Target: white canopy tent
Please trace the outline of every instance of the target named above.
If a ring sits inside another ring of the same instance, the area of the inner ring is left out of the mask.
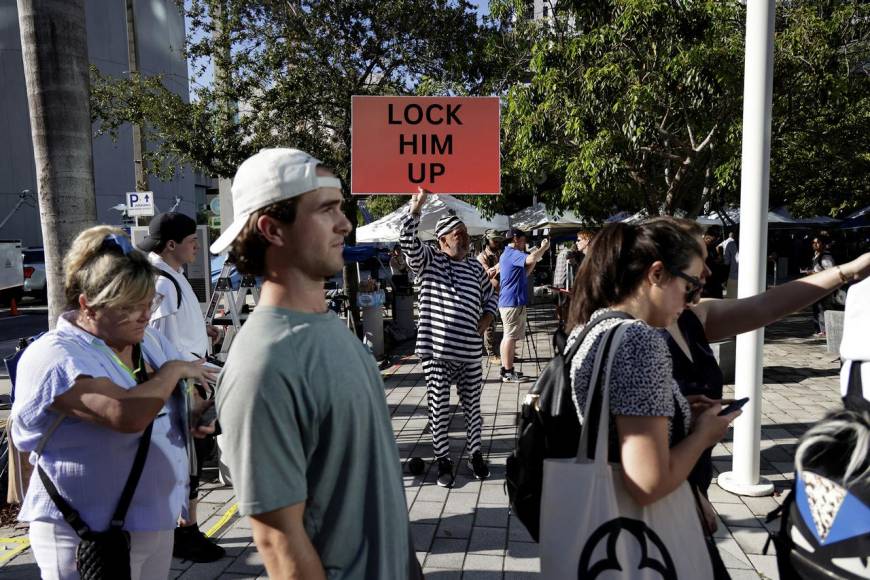
[[[437,221],[442,217],[449,214],[457,215],[465,224],[470,236],[483,235],[488,228],[503,231],[508,228],[508,220],[506,216],[496,215],[489,219],[483,218],[478,209],[473,206],[450,195],[442,194],[429,196],[422,210],[422,215],[418,234],[421,240],[434,240],[434,231]],[[400,224],[410,205],[410,201],[400,208],[376,221],[358,228],[356,234],[357,243],[394,243],[399,241]]]
[[[808,218],[794,218],[786,207],[780,207],[767,211],[767,222],[770,224],[777,224],[781,226],[814,226],[835,225],[839,220],[824,216],[816,216]],[[712,213],[706,216],[699,216],[696,221],[703,225],[723,225],[723,221],[718,213]],[[730,208],[724,212],[731,221],[736,224],[740,224],[740,212],[739,208]]]
[[[870,223],[870,206],[867,206],[850,214],[844,218],[843,222],[840,224],[840,228],[849,229],[867,228]]]
[[[870,206],[867,206],[854,212],[844,217],[844,221],[849,220],[856,219],[863,216],[870,215]]]
[[[511,227],[526,231],[530,231],[536,229],[548,228],[552,230],[565,229],[575,229],[588,225],[586,220],[570,211],[566,211],[560,215],[550,211],[546,207],[542,202],[536,204],[511,215]]]

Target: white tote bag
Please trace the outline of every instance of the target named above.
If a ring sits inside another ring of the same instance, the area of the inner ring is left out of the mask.
[[[551,580],[602,580],[625,579],[656,580],[713,579],[713,572],[691,489],[686,481],[669,495],[647,507],[640,507],[626,491],[620,465],[608,463],[609,384],[614,355],[625,331],[627,325],[623,323],[606,332],[597,353],[584,415],[584,425],[576,459],[546,459],[544,466],[540,541],[542,577]],[[601,390],[600,409],[592,409],[593,397],[596,388]],[[594,458],[586,457],[590,436],[594,437]],[[595,424],[590,418],[593,411],[598,413],[597,433],[590,433]]]

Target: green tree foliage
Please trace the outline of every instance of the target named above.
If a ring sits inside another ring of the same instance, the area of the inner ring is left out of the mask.
[[[741,53],[736,47],[743,10],[736,4],[717,2],[680,2],[649,0],[590,0],[559,3],[548,19],[524,24],[524,33],[533,37],[529,82],[511,87],[503,116],[507,171],[525,188],[536,188],[541,198],[553,207],[570,207],[587,216],[601,218],[618,209],[645,209],[652,214],[682,210],[697,213],[701,208],[698,192],[706,187],[708,199],[717,194],[714,176],[719,160],[728,153],[727,133],[734,118],[739,117]],[[501,5],[500,10],[517,9],[516,5]]]
[[[645,210],[651,214],[684,212],[691,215],[739,202],[745,24],[745,8],[739,2],[648,0],[561,0],[546,22],[516,19],[515,32],[531,44],[528,82],[515,84],[507,93],[503,120],[506,181],[534,191],[552,207],[568,207],[590,217],[602,218],[616,210]],[[868,38],[870,6],[857,1],[777,2],[771,180],[771,205],[790,204],[796,214],[835,212],[868,203],[868,124],[870,89]],[[525,3],[496,0],[494,14],[519,14]]]
[[[391,196],[384,195],[382,196],[370,196],[366,201],[366,207],[369,211],[375,220],[379,219],[398,209],[408,201],[410,197],[402,196]]]
[[[482,54],[485,37],[468,0],[354,0],[345,2],[312,0],[185,0],[183,4],[189,32],[184,50],[195,70],[191,103],[170,92],[159,77],[110,78],[92,69],[92,114],[101,131],[113,133],[124,123],[140,123],[152,148],[144,158],[149,172],[166,178],[181,164],[191,164],[208,174],[231,178],[242,161],[263,147],[292,146],[310,152],[332,168],[345,184],[345,214],[356,226],[357,206],[349,194],[351,137],[351,95],[411,94],[423,80],[443,86],[480,87],[485,77],[476,55]],[[345,267],[345,281],[356,331],[362,331],[356,301],[357,279],[350,269]]]
[[[93,70],[92,112],[101,130],[111,132],[127,122],[143,123],[152,148],[147,163],[152,172],[166,178],[180,163],[190,163],[208,174],[231,177],[242,160],[263,147],[292,146],[308,151],[333,167],[346,184],[350,184],[351,95],[410,94],[424,79],[447,86],[480,87],[484,76],[477,62],[484,38],[471,5],[465,0],[356,0],[349,2],[324,2],[313,0],[187,0],[185,7],[189,30],[186,53],[202,81],[213,71],[214,82],[195,84],[190,104],[165,88],[160,77],[111,78]]]
[[[821,2],[791,2],[779,7],[776,38],[771,173],[771,202],[788,204],[796,215],[840,215],[870,204],[870,3],[829,1]]]

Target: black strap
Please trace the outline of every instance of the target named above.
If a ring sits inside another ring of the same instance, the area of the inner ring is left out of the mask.
[[[594,460],[599,426],[603,401],[603,391],[602,384],[603,380],[606,375],[607,364],[613,340],[616,333],[616,327],[615,327],[606,332],[604,341],[599,348],[603,349],[602,360],[597,377],[591,377],[587,397],[592,396],[589,415],[585,420],[584,429],[590,429],[589,436],[587,440],[588,444],[586,452],[586,458],[590,460]]]
[[[149,450],[153,425],[153,420],[144,431],[139,444],[132,468],[113,517],[112,526],[119,528],[122,527],[134,493],[140,479]],[[135,372],[137,384],[142,384],[148,380],[148,375],[145,366],[144,356],[142,358],[140,345],[136,344],[133,348],[133,360],[139,362]]]
[[[588,395],[593,397],[590,410],[590,416],[586,418],[586,428],[591,428],[586,455],[590,460],[594,459],[594,455],[603,396],[602,389],[598,387],[603,379],[607,361],[614,333],[610,332],[606,335],[604,343],[598,348],[604,348],[603,361],[597,377],[592,377]],[[672,422],[673,430],[673,438],[672,447],[688,435],[688,428],[685,416],[675,394],[673,398],[675,410]],[[614,311],[603,316],[585,327],[584,332],[593,325],[608,318],[633,319],[633,317],[624,312]],[[584,337],[582,332],[578,338],[578,342],[572,345],[571,358],[576,352],[576,348]]]
[[[180,285],[178,281],[170,274],[158,268],[158,275],[166,278],[170,280],[174,286],[176,290],[177,294],[177,308],[180,308],[182,301],[182,293]]]
[[[575,341],[565,353],[564,358],[566,364],[570,364],[580,347],[583,341],[591,330],[596,326],[606,320],[615,319],[633,319],[634,317],[623,311],[614,310],[606,313],[587,323]]]
[[[149,450],[153,425],[153,420],[145,430],[140,440],[132,467],[109,528],[121,529],[134,493],[140,479]],[[71,526],[79,537],[84,539],[91,531],[80,515],[60,494],[58,490],[39,464],[36,465],[41,480],[47,492],[63,516],[65,521]],[[133,361],[139,363],[135,372],[137,384],[141,384],[148,380],[145,362],[141,354],[141,346],[137,343],[133,348]]]

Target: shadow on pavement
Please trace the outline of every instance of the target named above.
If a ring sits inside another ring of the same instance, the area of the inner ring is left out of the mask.
[[[765,382],[800,382],[806,378],[823,378],[839,376],[840,370],[836,368],[829,368],[795,367],[776,365],[765,366],[763,371]]]

